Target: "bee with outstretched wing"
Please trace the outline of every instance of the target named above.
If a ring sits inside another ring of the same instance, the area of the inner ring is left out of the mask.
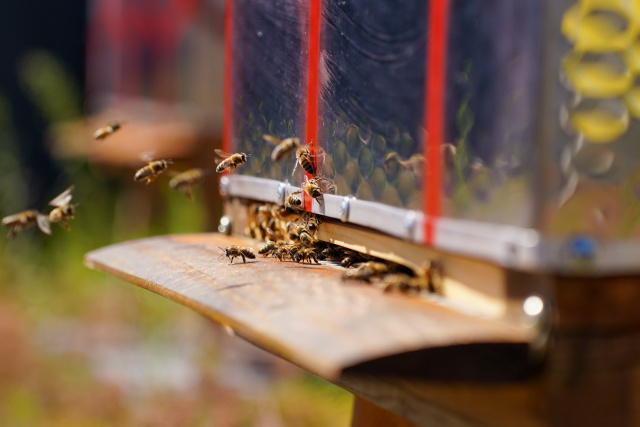
[[[154,181],[162,173],[167,170],[170,164],[173,164],[173,161],[169,159],[159,160],[153,160],[153,152],[146,152],[139,155],[142,160],[147,162],[147,165],[137,170],[134,176],[134,181],[138,182],[142,181],[148,184]]]
[[[37,224],[39,229],[46,234],[51,234],[50,226],[48,216],[43,214],[36,210],[28,210],[7,216],[2,219],[2,226],[10,229],[7,238],[12,239],[15,237],[21,232]]]
[[[220,158],[215,162],[217,163],[216,172],[221,173],[225,171],[232,172],[239,166],[245,163],[247,160],[248,155],[244,153],[238,153],[232,154],[219,149],[215,149],[215,153]]]
[[[70,228],[66,222],[69,220],[74,219],[75,210],[75,206],[69,203],[73,197],[74,186],[73,185],[49,202],[51,203],[48,204],[55,207],[51,210],[48,216],[48,221],[52,223],[60,223],[65,229],[69,230]]]

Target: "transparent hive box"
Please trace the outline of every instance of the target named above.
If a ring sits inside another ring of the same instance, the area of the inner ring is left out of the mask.
[[[640,149],[636,148],[640,122],[640,85],[636,82],[640,66],[640,0],[493,0],[405,1],[327,0],[270,2],[262,0],[228,0],[226,151],[251,153],[248,164],[220,182],[225,194],[281,203],[310,177],[299,167],[294,175],[295,155],[275,163],[269,157],[274,146],[264,139],[265,133],[277,138],[298,137],[315,155],[317,172],[335,183],[335,194],[325,194],[322,200],[305,200],[305,209],[368,227],[413,242],[519,269],[600,273],[616,273],[636,270],[634,257],[640,225]]]

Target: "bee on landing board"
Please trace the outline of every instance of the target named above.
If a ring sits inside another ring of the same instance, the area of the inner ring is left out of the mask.
[[[231,154],[219,149],[215,149],[215,153],[220,158],[216,160],[217,165],[216,170],[217,173],[221,173],[225,171],[232,172],[239,166],[246,163],[248,155],[244,153],[239,153]]]
[[[230,264],[234,263],[233,262],[234,258],[238,257],[242,257],[244,263],[246,263],[246,258],[255,259],[255,253],[253,249],[249,247],[240,247],[235,245],[225,248],[219,248],[225,252],[220,256],[225,255],[230,259]]]
[[[183,172],[176,175],[170,180],[169,184],[170,188],[181,192],[187,196],[189,200],[192,200],[191,190],[193,186],[201,182],[204,178],[208,171],[198,168],[194,168]]]
[[[162,173],[167,170],[170,164],[173,164],[172,160],[168,159],[162,160],[153,160],[152,153],[144,153],[140,156],[142,160],[147,162],[147,165],[141,168],[135,173],[134,177],[134,181],[138,182],[142,181],[148,184],[152,182]]]
[[[48,216],[49,223],[60,223],[65,229],[70,230],[69,224],[65,223],[69,220],[74,219],[75,210],[75,206],[70,204],[73,196],[72,193],[74,189],[73,185],[52,200],[48,203],[55,208],[51,210]]]
[[[4,227],[10,228],[8,235],[7,234],[8,239],[12,239],[18,235],[21,232],[37,224],[39,229],[46,234],[51,234],[50,226],[48,216],[43,214],[36,210],[27,210],[4,217],[1,222]]]
[[[96,130],[93,135],[93,139],[100,140],[104,139],[115,132],[121,128],[122,123],[118,121],[114,121],[107,123],[107,125]]]

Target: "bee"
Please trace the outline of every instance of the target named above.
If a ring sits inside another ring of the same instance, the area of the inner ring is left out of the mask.
[[[302,189],[292,193],[294,195],[300,193],[305,192],[314,199],[322,198],[323,193],[315,178],[310,179],[306,179]]]
[[[304,226],[300,225],[297,224],[296,221],[290,221],[286,223],[286,233],[290,241],[298,241],[300,232],[304,229]]]
[[[112,134],[121,128],[122,123],[118,121],[114,121],[107,123],[107,125],[96,130],[93,135],[93,139],[97,140],[101,140]]]
[[[303,169],[310,175],[315,175],[316,171],[316,167],[314,162],[313,157],[317,157],[314,154],[313,156],[307,146],[303,146],[298,148],[296,152],[296,156],[297,162],[293,172],[295,173],[295,169],[299,163]]]
[[[387,264],[380,262],[369,261],[360,265],[354,270],[345,271],[343,274],[343,280],[361,280],[366,282],[370,282],[372,278],[382,276],[388,272],[389,268]]]
[[[329,245],[329,246],[325,248],[321,251],[319,255],[319,259],[324,259],[334,261],[338,260],[342,258],[342,251],[337,246],[333,245]]]
[[[341,266],[346,268],[351,266],[351,265],[366,261],[368,257],[358,252],[353,251],[349,250],[342,251],[344,257],[341,262]]]
[[[283,241],[276,241],[270,240],[257,252],[260,254],[265,256],[265,257],[269,255],[274,253],[278,248],[287,244]]]
[[[302,201],[299,197],[294,194],[296,193],[288,195],[288,196],[285,201],[285,206],[290,209],[297,210],[301,209]]]
[[[296,244],[288,245],[287,250],[288,248],[288,252],[289,258],[293,260],[297,253],[303,249],[303,247],[300,243]]]
[[[202,181],[206,175],[207,171],[197,168],[193,168],[178,174],[171,179],[169,183],[170,188],[181,192],[187,196],[189,200],[192,200],[191,189],[192,187]]]
[[[319,264],[319,262],[316,254],[314,250],[309,248],[304,248],[306,249],[301,249],[295,253],[295,261],[299,263],[302,262],[303,264],[306,260],[310,264],[311,264],[313,260],[316,264]]]
[[[248,155],[244,153],[239,153],[231,154],[219,149],[215,149],[215,153],[220,158],[216,160],[217,165],[216,170],[217,173],[221,173],[225,171],[232,172],[239,166],[246,163]]]
[[[420,154],[416,154],[412,155],[409,159],[403,160],[397,152],[391,152],[385,156],[383,163],[385,169],[389,168],[390,164],[395,161],[403,168],[411,171],[417,175],[421,174],[422,170],[422,165],[425,161],[425,157]]]
[[[280,261],[284,261],[289,254],[290,248],[286,246],[282,246],[278,248],[277,248],[273,254],[273,256],[277,257]]]
[[[75,186],[71,186],[48,203],[55,208],[51,210],[48,216],[49,223],[60,223],[65,229],[70,230],[70,226],[65,222],[74,218],[75,210],[75,206],[70,204],[73,196],[72,193]]]
[[[306,225],[307,229],[312,233],[310,234],[315,234],[317,231],[320,223],[315,215],[309,213],[305,215],[306,217]]]
[[[219,248],[225,252],[220,256],[225,255],[230,259],[230,264],[234,263],[233,262],[234,258],[238,257],[242,257],[244,263],[246,263],[246,258],[255,259],[255,254],[253,249],[249,247],[240,247],[235,245],[229,247],[225,249]]]
[[[146,185],[152,182],[162,173],[167,169],[170,164],[173,164],[172,160],[168,159],[162,160],[153,160],[151,153],[144,153],[140,156],[142,160],[147,162],[147,165],[137,170],[134,176],[134,182],[144,181]]]
[[[2,226],[10,228],[8,235],[7,234],[8,239],[12,239],[18,235],[21,232],[37,224],[39,229],[46,234],[51,234],[50,226],[48,216],[43,214],[36,210],[28,210],[7,216],[2,219]]]
[[[308,247],[313,245],[317,240],[316,238],[312,236],[308,229],[304,228],[303,228],[298,235],[298,237],[300,241],[303,245]]]
[[[395,290],[405,293],[419,293],[424,290],[428,290],[428,280],[424,277],[412,277],[406,274],[400,273],[402,274],[391,274],[384,277],[382,281],[384,292],[391,292]]]
[[[264,140],[273,144],[276,145],[271,155],[271,161],[276,162],[284,158],[288,154],[301,147],[300,139],[296,137],[292,137],[281,140],[273,136],[264,133],[263,138]]]
[[[323,194],[335,194],[336,190],[336,187],[334,183],[331,179],[324,176],[316,176],[310,180],[318,186]]]

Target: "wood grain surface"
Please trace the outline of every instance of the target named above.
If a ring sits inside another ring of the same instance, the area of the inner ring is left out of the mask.
[[[341,269],[326,265],[303,265],[260,256],[245,263],[237,260],[231,265],[219,247],[237,245],[259,247],[255,242],[217,234],[194,234],[156,237],[116,244],[86,254],[85,263],[89,267],[106,272],[183,304],[232,329],[240,336],[259,346],[325,378],[335,378],[346,368],[389,356],[422,350],[452,348],[470,356],[467,364],[473,365],[473,348],[476,343],[486,352],[486,345],[495,345],[495,361],[518,354],[526,359],[526,352],[513,352],[514,348],[526,348],[530,332],[524,328],[468,315],[427,299],[383,293],[374,287],[340,281]],[[479,364],[478,369],[486,369],[486,364]],[[514,362],[526,364],[525,359]]]

